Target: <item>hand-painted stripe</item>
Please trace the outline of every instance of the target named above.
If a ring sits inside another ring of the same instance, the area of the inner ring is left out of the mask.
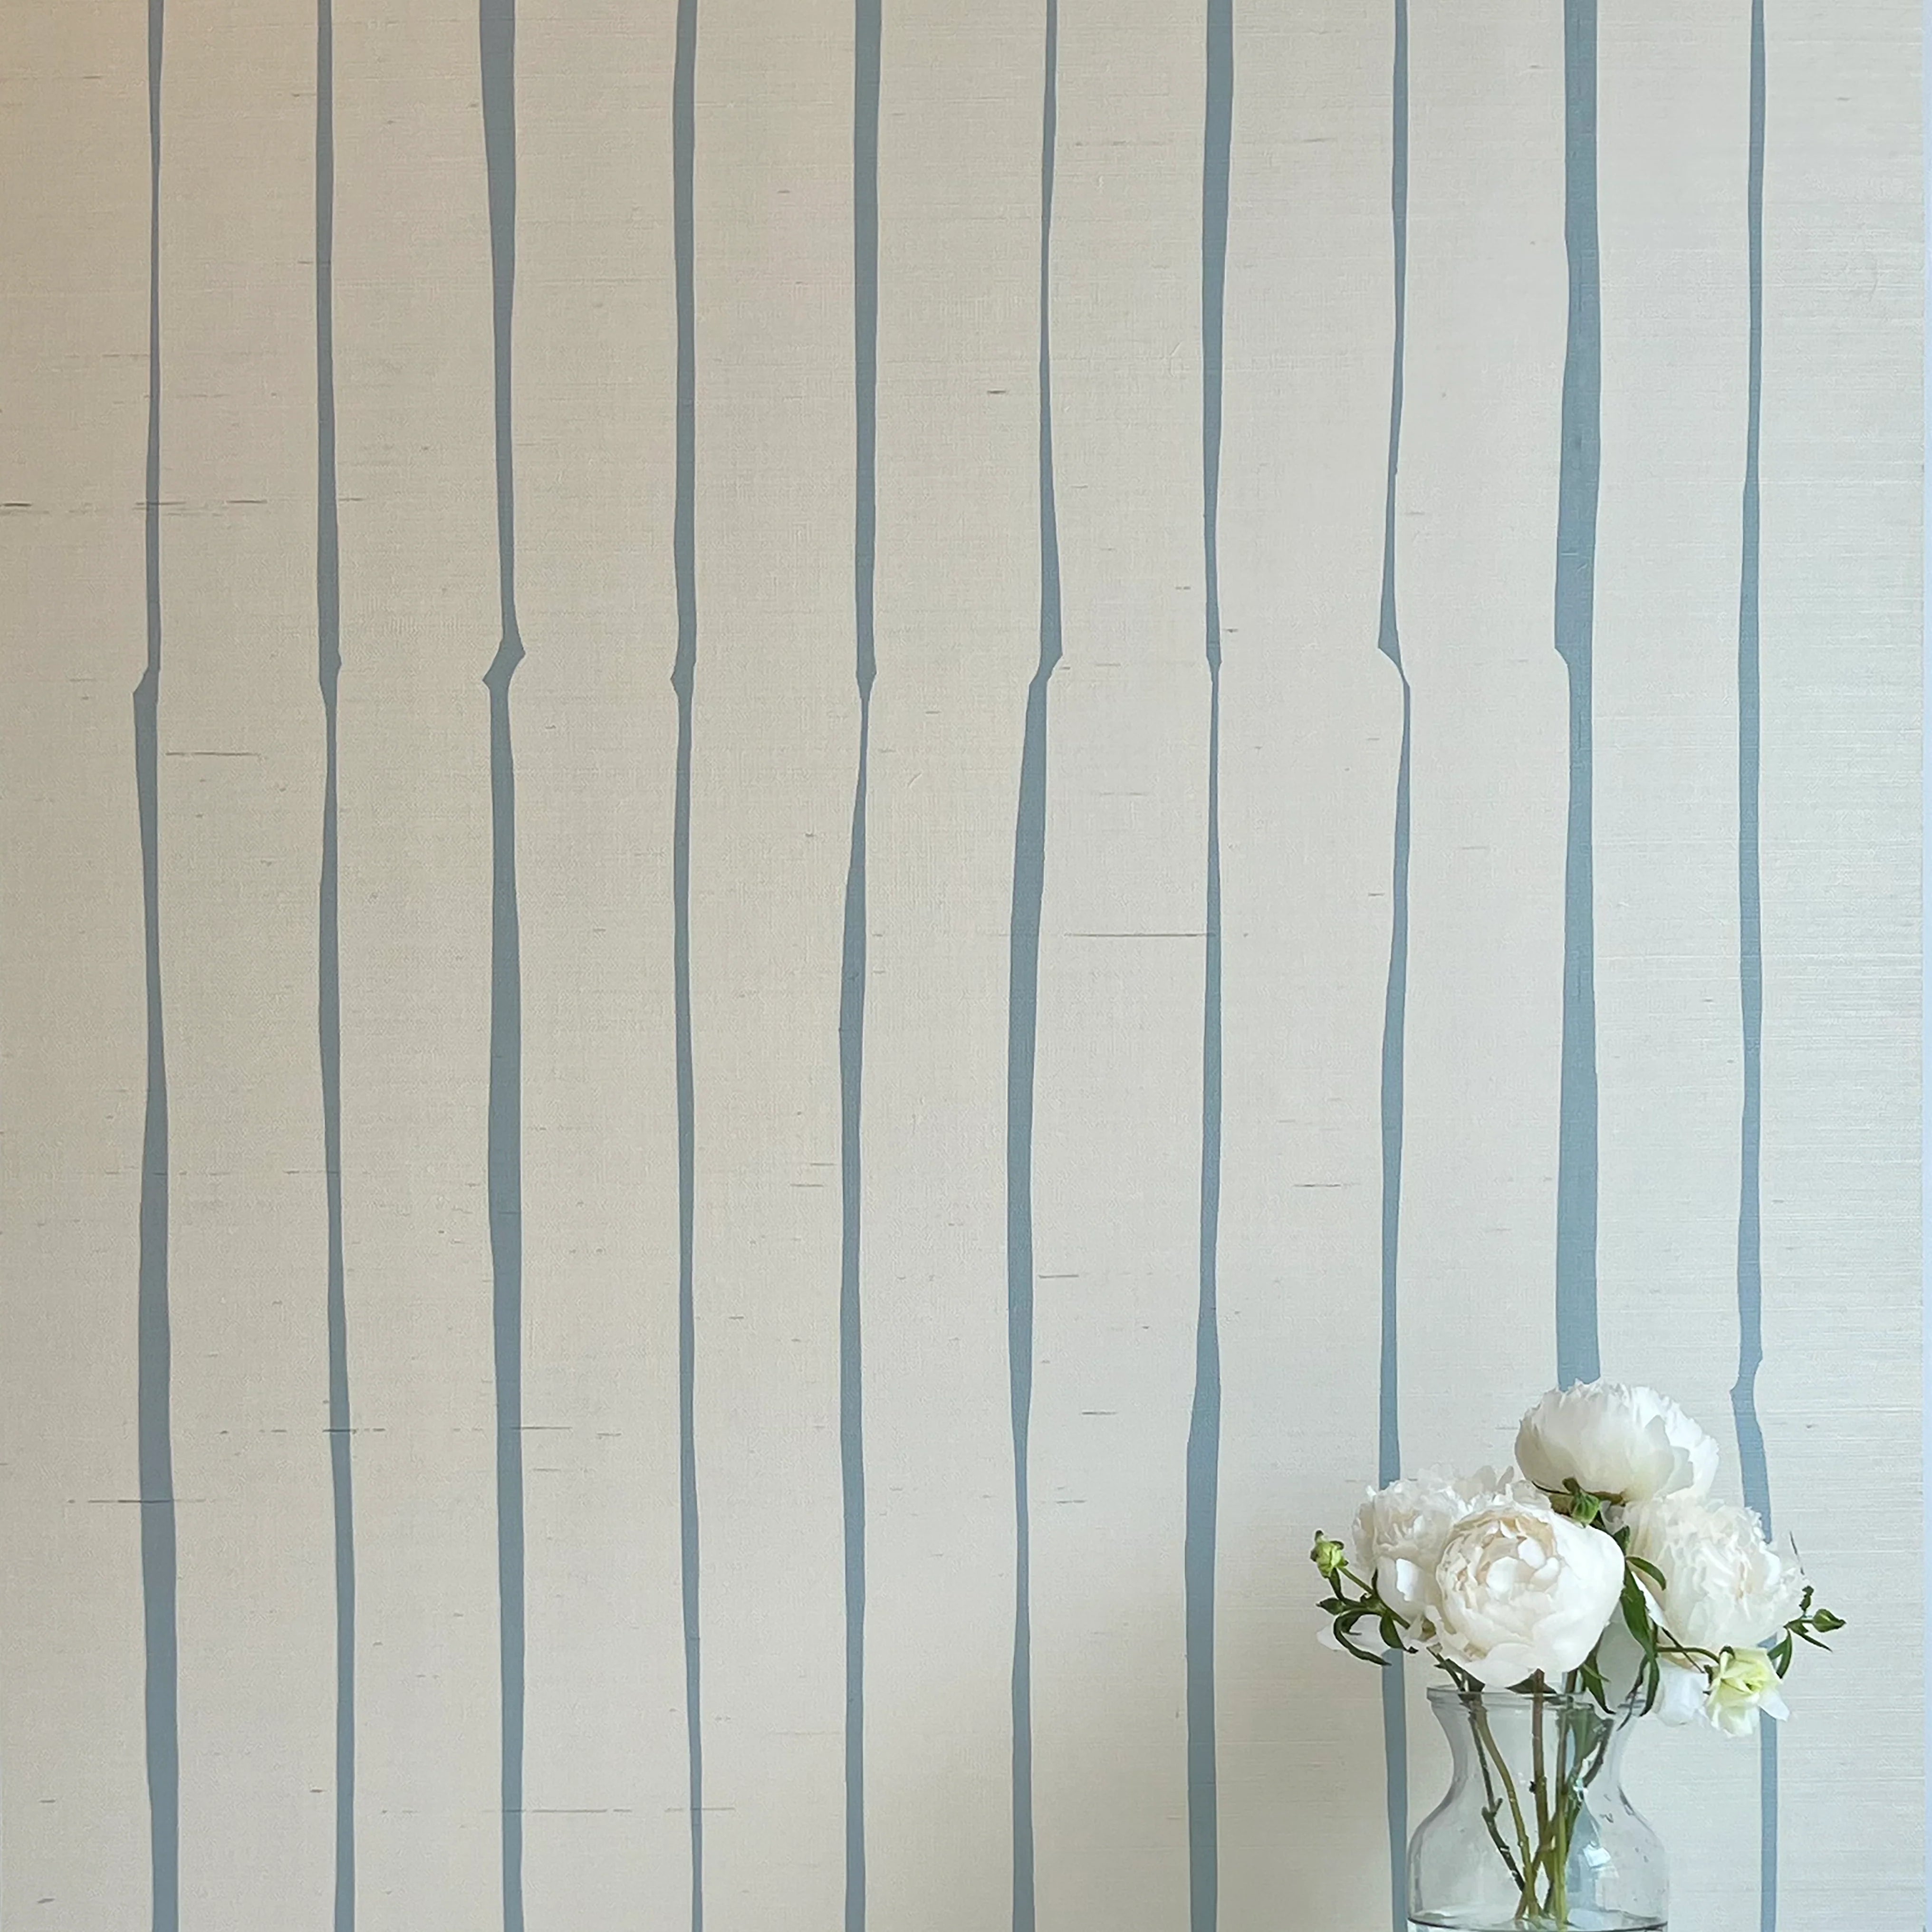
[[[137,1314],[137,1452],[144,1622],[146,1759],[149,1800],[152,1932],[178,1932],[179,1828],[176,1537],[172,1465],[169,1278],[169,1142],[159,905],[158,704],[162,662],[160,523],[161,357],[160,316],[161,112],[164,0],[148,0],[148,83],[151,173],[148,387],[144,509],[147,662],[134,696],[136,789],[143,883],[146,1039],[146,1100],[139,1216]]]
[[[1412,693],[1401,652],[1396,594],[1397,493],[1406,362],[1407,236],[1408,180],[1408,19],[1407,0],[1394,0],[1390,191],[1394,321],[1378,648],[1394,667],[1401,686],[1402,718],[1394,815],[1390,940],[1382,1046],[1380,1100],[1382,1142],[1381,1323],[1378,1387],[1378,1481],[1390,1483],[1400,1475],[1399,1255],[1406,1097],[1406,1025],[1409,922]],[[1406,1671],[1400,1660],[1382,1674],[1382,1688],[1391,1919],[1395,1932],[1406,1928],[1408,1805]]]
[[[512,338],[516,215],[514,0],[480,0],[479,18],[482,98],[491,251],[496,494],[502,636],[484,681],[489,696],[492,848],[492,952],[488,1136],[488,1209],[493,1275],[500,1678],[502,1913],[505,1932],[524,1932],[523,1837],[525,1649],[521,1325],[520,962],[516,869],[514,781],[510,683],[524,653],[515,611]]]
[[[1563,378],[1555,604],[1555,645],[1568,668],[1569,686],[1569,792],[1567,834],[1556,1282],[1557,1358],[1559,1382],[1594,1379],[1600,1372],[1597,1302],[1598,1086],[1595,1054],[1592,798],[1594,578],[1600,453],[1601,332],[1597,186],[1597,0],[1564,0],[1565,232],[1569,286],[1567,345]]]
[[[1739,1354],[1732,1402],[1744,1499],[1772,1526],[1771,1499],[1765,1443],[1756,1405],[1754,1384],[1762,1358],[1761,1207],[1762,978],[1760,847],[1760,458],[1763,332],[1763,199],[1766,77],[1764,0],[1754,0],[1750,27],[1750,98],[1747,195],[1748,325],[1747,430],[1742,502],[1742,546],[1738,653],[1739,968],[1742,1070],[1737,1282]],[[1778,1767],[1776,1726],[1760,1726],[1760,1932],[1776,1932],[1778,1881]]]
[[[353,1932],[356,1914],[355,1814],[355,1583],[351,1430],[344,1238],[341,1130],[338,704],[340,670],[340,576],[333,338],[332,255],[334,205],[332,0],[316,0],[315,195],[317,482],[316,574],[319,678],[324,716],[325,764],[318,911],[318,1038],[326,1207],[326,1311],[328,1433],[333,1514],[336,1632],[334,1932]]]
[[[1014,1932],[1034,1932],[1036,1906],[1032,1768],[1029,1449],[1034,1339],[1033,1142],[1040,938],[1044,890],[1049,685],[1062,653],[1062,613],[1053,463],[1051,339],[1052,224],[1057,126],[1058,0],[1046,0],[1038,308],[1038,470],[1040,597],[1039,658],[1028,692],[1017,802],[1010,939],[1006,1136],[1009,1362],[1016,1514],[1015,1623],[1012,1686],[1012,1921]]]
[[[875,669],[874,610],[878,274],[878,168],[881,0],[856,0],[854,158],[854,332],[856,479],[854,556],[856,674],[860,706],[859,737],[844,918],[839,1031],[842,1224],[840,1305],[840,1416],[845,1635],[845,1932],[863,1932],[866,1912],[864,1750],[866,1547],[861,1250],[863,1036],[866,984],[866,844],[871,698]]]
[[[694,148],[698,0],[678,0],[673,91],[674,250],[677,342],[675,401],[675,478],[673,545],[678,635],[671,680],[677,704],[673,866],[675,1070],[678,1137],[680,1556],[687,1744],[692,1929],[702,1932],[704,1906],[703,1787],[699,1522],[695,1435],[694,1208],[695,1124],[692,1010],[690,891],[693,700],[698,647],[695,554]]]
[[[1220,796],[1222,641],[1219,588],[1218,517],[1223,394],[1224,329],[1234,79],[1233,0],[1207,0],[1202,251],[1204,647],[1209,678],[1210,726],[1207,782],[1199,1270],[1194,1388],[1186,1451],[1184,1560],[1190,1932],[1214,1932],[1218,1916],[1218,1814],[1215,1666],[1216,1543],[1221,1394],[1217,1284],[1222,1098],[1222,953]]]

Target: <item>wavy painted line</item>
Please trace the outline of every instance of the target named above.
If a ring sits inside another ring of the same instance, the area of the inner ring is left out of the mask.
[[[677,705],[673,867],[675,1056],[678,1136],[680,1559],[687,1742],[692,1929],[702,1932],[704,1917],[704,1844],[699,1517],[695,1430],[694,1212],[695,1120],[692,1006],[690,884],[694,690],[698,648],[695,550],[694,150],[698,0],[678,0],[673,89],[674,252],[677,341],[675,402],[675,481],[673,544],[678,639],[671,679]]]
[[[1597,189],[1597,0],[1564,0],[1565,183],[1564,229],[1568,266],[1568,318],[1562,394],[1555,614],[1556,648],[1568,668],[1569,683],[1569,793],[1567,830],[1556,1282],[1557,1358],[1559,1382],[1594,1379],[1600,1372],[1597,1298],[1598,1084],[1595,1054],[1592,791],[1594,577],[1600,454],[1601,331]]]
[[[1400,1326],[1399,1256],[1405,1123],[1406,1003],[1409,934],[1412,692],[1401,652],[1397,602],[1397,495],[1406,366],[1409,117],[1408,0],[1394,0],[1390,190],[1394,320],[1378,648],[1394,667],[1401,688],[1402,718],[1393,832],[1390,941],[1381,1054],[1380,1100],[1382,1144],[1381,1316],[1378,1384],[1378,1481],[1388,1484],[1401,1474],[1399,1363]],[[1391,1922],[1396,1932],[1407,1927],[1408,1799],[1406,1670],[1400,1660],[1382,1673],[1382,1690]]]
[[[1053,460],[1051,332],[1052,226],[1057,130],[1058,0],[1046,0],[1038,308],[1038,466],[1040,591],[1039,660],[1028,688],[1017,801],[1010,954],[1007,1155],[1009,1369],[1014,1470],[1016,1530],[1015,1632],[1012,1678],[1012,1921],[1014,1932],[1034,1932],[1036,1912],[1032,1768],[1029,1456],[1034,1340],[1033,1146],[1040,938],[1044,890],[1049,685],[1062,653],[1061,596]]]
[[[176,1515],[172,1466],[168,1108],[159,908],[158,705],[163,658],[160,527],[161,368],[160,288],[164,0],[148,0],[148,90],[151,178],[148,411],[144,503],[146,665],[134,695],[136,772],[143,886],[146,1041],[146,1092],[137,1268],[137,1449],[144,1629],[146,1759],[150,1816],[152,1932],[178,1932],[179,1792]]]
[[[1772,1527],[1771,1497],[1764,1436],[1756,1406],[1756,1378],[1762,1360],[1761,1190],[1763,976],[1760,848],[1760,482],[1763,328],[1763,206],[1766,76],[1764,0],[1753,0],[1750,34],[1750,100],[1747,197],[1748,327],[1747,436],[1742,501],[1742,546],[1738,650],[1739,955],[1742,1086],[1737,1286],[1740,1354],[1732,1400],[1745,1501]],[[1760,1932],[1776,1932],[1778,1901],[1779,1794],[1776,1726],[1760,1726]]]
[[[1203,1055],[1198,1292],[1194,1386],[1186,1451],[1184,1558],[1190,1932],[1214,1932],[1218,1917],[1218,1804],[1215,1658],[1216,1550],[1222,1388],[1217,1306],[1222,1100],[1222,952],[1220,791],[1222,644],[1219,580],[1218,522],[1224,379],[1225,308],[1234,84],[1233,0],[1209,0],[1206,21],[1202,257],[1204,647],[1210,682],[1203,1010]]]
[[[524,1932],[523,1828],[525,1694],[524,1513],[522,1442],[521,1037],[520,938],[517,892],[514,776],[510,684],[524,653],[515,610],[512,335],[516,233],[514,0],[480,0],[479,17],[482,96],[491,252],[496,494],[502,637],[484,681],[489,695],[492,849],[492,969],[488,1134],[488,1208],[493,1275],[501,1718],[502,1880],[504,1932]]]
[[[881,31],[881,0],[856,0],[854,158],[855,439],[854,618],[860,728],[844,915],[839,1029],[842,1229],[840,1306],[840,1417],[845,1633],[845,1932],[863,1932],[866,1913],[865,1719],[866,1499],[863,1430],[862,1235],[863,1040],[867,957],[866,835],[872,691],[875,674],[874,584],[876,560],[877,354],[878,299],[878,160]]]
[[[356,1584],[351,1430],[343,1211],[339,914],[338,704],[340,668],[340,570],[333,336],[332,256],[334,212],[332,0],[317,0],[315,197],[317,480],[316,577],[319,680],[324,715],[325,767],[318,910],[318,1040],[326,1198],[326,1307],[328,1395],[335,1594],[335,1782],[334,1932],[355,1932]]]

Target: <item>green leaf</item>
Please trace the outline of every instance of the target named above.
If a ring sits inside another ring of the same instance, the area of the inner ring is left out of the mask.
[[[1335,1634],[1342,1647],[1351,1654],[1361,1660],[1385,1668],[1392,1660],[1387,1654],[1372,1652],[1358,1645],[1343,1633],[1338,1624]]]
[[[1630,1568],[1636,1571],[1642,1576],[1655,1583],[1660,1591],[1667,1588],[1667,1580],[1660,1569],[1647,1560],[1630,1554],[1626,1551],[1626,1562]]]
[[[1619,1604],[1626,1626],[1642,1648],[1646,1661],[1654,1663],[1657,1654],[1658,1642],[1656,1632],[1642,1588],[1635,1578],[1627,1575]]]
[[[1592,1656],[1579,1666],[1576,1674],[1580,1678],[1586,1690],[1606,1713],[1610,1708],[1610,1702],[1601,1670]]]

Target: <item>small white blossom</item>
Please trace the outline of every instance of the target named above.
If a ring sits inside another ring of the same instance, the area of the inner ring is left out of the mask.
[[[1658,1712],[1666,1724],[1684,1724],[1700,1718],[1714,1728],[1731,1736],[1748,1736],[1757,1731],[1761,1715],[1782,1720],[1790,1715],[1777,1672],[1768,1654],[1760,1648],[1748,1647],[1723,1653],[1719,1664],[1708,1676],[1706,1670],[1666,1663],[1661,1672]]]
[[[1780,1682],[1769,1656],[1762,1648],[1744,1648],[1727,1653],[1711,1684],[1704,1706],[1706,1719],[1718,1729],[1733,1737],[1752,1735],[1757,1730],[1760,1713],[1781,1720],[1790,1714],[1781,1695]]]

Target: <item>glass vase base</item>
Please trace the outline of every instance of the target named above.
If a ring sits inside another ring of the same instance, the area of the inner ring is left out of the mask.
[[[1500,1919],[1486,1914],[1410,1916],[1408,1932],[1668,1932],[1667,1921],[1652,1916],[1636,1915],[1593,1907],[1574,1908],[1562,1922],[1546,1917]]]

